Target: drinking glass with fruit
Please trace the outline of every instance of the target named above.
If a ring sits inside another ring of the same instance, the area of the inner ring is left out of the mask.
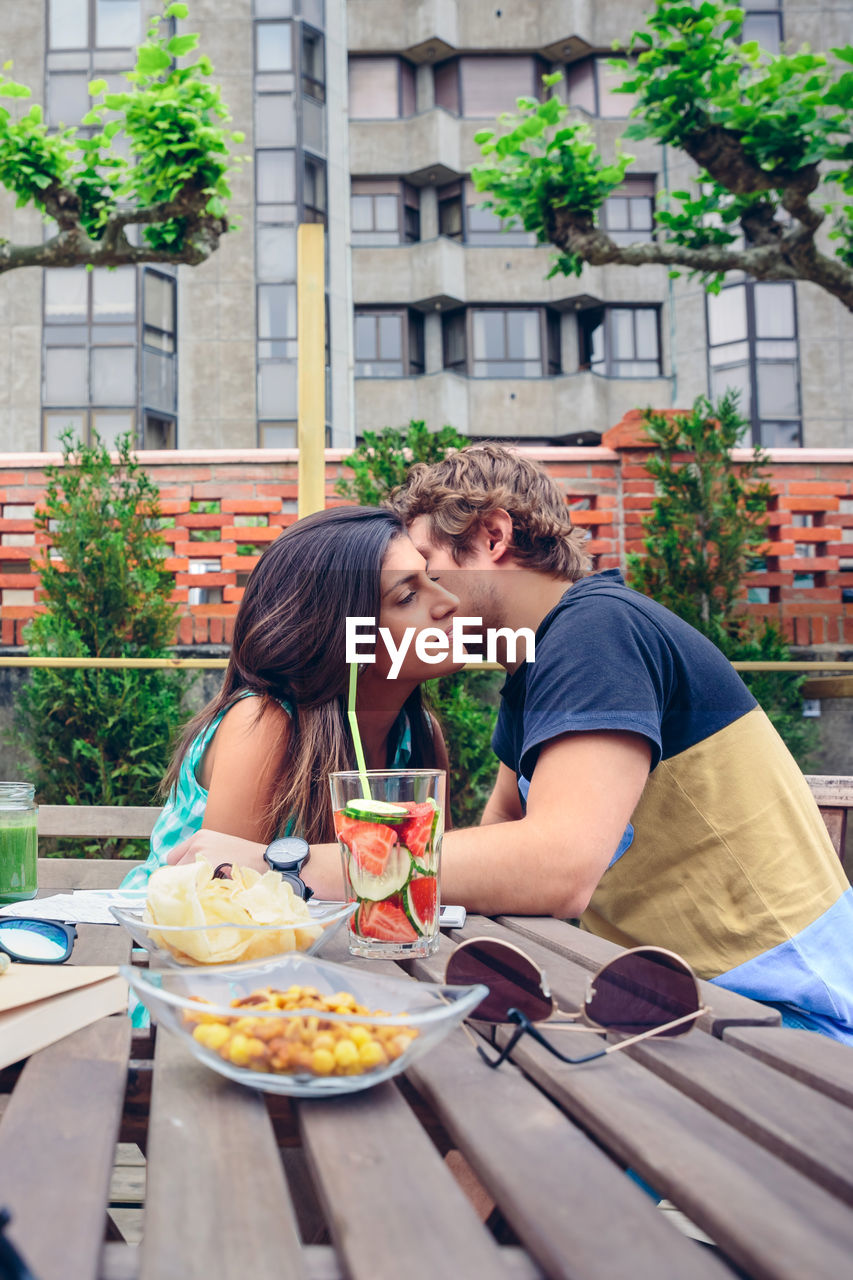
[[[330,776],[335,828],[342,856],[345,884],[349,900],[359,903],[349,923],[350,953],[375,958],[399,958],[428,955],[438,947],[440,894],[439,879],[445,776],[443,771],[425,769],[334,773]]]

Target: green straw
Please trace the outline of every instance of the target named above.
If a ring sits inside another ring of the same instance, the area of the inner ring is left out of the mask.
[[[364,799],[371,801],[372,797],[367,776],[366,764],[355,710],[358,663],[352,662],[350,666],[350,673],[348,707],[348,718],[354,745],[362,789],[362,795]]]

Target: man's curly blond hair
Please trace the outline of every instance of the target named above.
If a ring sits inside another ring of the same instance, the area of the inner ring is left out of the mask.
[[[392,491],[389,504],[409,525],[418,516],[427,516],[433,542],[448,547],[455,561],[462,564],[484,519],[497,509],[505,509],[512,518],[512,554],[518,563],[572,582],[591,572],[591,561],[583,547],[588,534],[572,524],[562,491],[541,467],[503,446],[483,443],[452,452],[443,461],[430,465],[422,463],[412,466],[405,484]]]

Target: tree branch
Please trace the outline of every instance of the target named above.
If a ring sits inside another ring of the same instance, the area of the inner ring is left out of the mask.
[[[655,264],[707,273],[742,271],[758,280],[805,280],[813,282],[840,299],[853,312],[853,271],[836,259],[826,257],[816,249],[813,230],[800,224],[787,231],[780,227],[780,235],[767,235],[764,242],[741,248],[717,245],[689,247],[662,240],[628,245],[617,244],[600,228],[596,227],[589,215],[580,215],[565,207],[549,206],[546,225],[549,240],[563,252],[575,254],[590,265],[599,266],[614,263],[638,267]]]
[[[65,192],[66,199],[60,199],[60,188],[45,193],[44,208],[57,222],[60,230],[51,239],[37,245],[18,245],[0,241],[0,274],[24,266],[71,267],[86,265],[111,267],[159,262],[163,263],[197,265],[206,260],[218,246],[220,238],[228,229],[227,220],[203,212],[208,198],[198,187],[189,186],[174,200],[142,208],[117,209],[108,219],[100,239],[91,238],[79,222],[79,202],[73,190]],[[135,246],[128,241],[125,230],[128,225],[159,225],[176,218],[185,219],[182,248],[173,252],[145,245]]]

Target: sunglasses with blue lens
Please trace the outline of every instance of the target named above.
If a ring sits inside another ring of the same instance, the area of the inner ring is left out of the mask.
[[[61,964],[71,956],[76,936],[76,926],[54,921],[48,921],[22,917],[0,916],[0,952],[4,953],[14,961],[42,964]]]

